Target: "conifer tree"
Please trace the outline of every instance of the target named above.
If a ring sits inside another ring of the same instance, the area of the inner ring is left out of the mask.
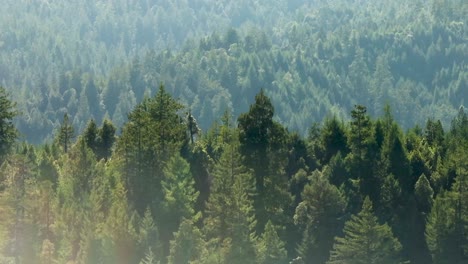
[[[118,182],[113,192],[112,204],[109,210],[109,214],[106,220],[104,234],[107,241],[109,241],[105,250],[105,256],[107,257],[108,263],[133,263],[137,261],[135,252],[136,250],[137,234],[135,228],[134,214],[129,207],[126,196],[126,191],[122,183]]]
[[[426,176],[427,175],[422,174],[419,178],[415,185],[415,192],[416,200],[418,204],[418,208],[420,212],[425,213],[423,214],[429,213],[434,201],[433,198],[434,192]]]
[[[242,164],[242,159],[238,149],[238,146],[235,141],[225,147],[219,162],[215,166],[213,176],[214,177],[210,196],[208,200],[205,212],[204,231],[208,240],[213,240],[217,243],[223,246],[225,253],[223,257],[227,263],[238,263],[254,261],[255,257],[254,244],[254,228],[256,224],[251,196],[254,191],[254,180],[252,175]]]
[[[116,140],[115,133],[116,133],[116,129],[115,127],[111,121],[107,119],[105,119],[101,127],[98,131],[98,150],[99,150],[96,154],[97,158],[100,159],[104,158],[106,160],[111,157],[112,152],[112,148]]]
[[[330,184],[327,178],[320,171],[314,171],[309,178],[310,183],[306,185],[302,193],[303,201],[297,206],[294,218],[295,223],[303,233],[303,238],[298,248],[298,252],[303,260],[308,263],[324,263],[329,257],[329,253],[332,247],[334,238],[338,233],[340,226],[344,223],[340,220],[344,215],[344,211],[346,204],[344,196],[336,186]]]
[[[266,225],[265,230],[261,237],[258,240],[256,244],[257,255],[257,263],[262,264],[281,264],[286,263],[287,253],[285,247],[285,243],[279,238],[276,230],[274,226],[271,221],[268,221]]]
[[[0,198],[0,252],[5,252],[7,257],[11,257],[12,263],[19,263],[31,261],[34,257],[32,250],[34,246],[40,246],[31,244],[37,237],[37,229],[34,233],[31,227],[32,216],[28,212],[31,200],[31,194],[34,186],[32,166],[24,156],[16,155],[9,158],[9,161],[0,166],[0,177],[1,181]]]
[[[170,243],[170,253],[168,257],[168,264],[188,264],[197,259],[198,259],[203,249],[203,243],[204,245],[202,234],[200,231],[192,221],[184,219],[181,223],[178,231],[174,235],[174,239]]]
[[[116,151],[123,161],[123,174],[126,178],[128,193],[131,203],[136,208],[138,213],[142,216],[149,205],[155,214],[163,199],[161,183],[164,177],[163,169],[168,160],[179,151],[183,143],[187,142],[187,137],[186,128],[182,118],[179,113],[183,106],[169,94],[162,85],[161,85],[156,95],[152,98],[145,98],[128,116],[129,122],[124,126],[122,134],[118,142]]]
[[[339,237],[335,238],[335,244],[330,254],[329,264],[347,263],[352,264],[382,264],[399,263],[401,246],[397,239],[394,237],[390,228],[387,224],[380,225],[376,217],[373,212],[372,204],[368,196],[364,201],[361,212],[356,215],[353,215],[349,221],[345,223],[344,231],[344,237]]]
[[[8,94],[3,87],[0,87],[0,164],[4,161],[5,157],[9,152],[15,141],[18,136],[18,132],[13,123],[13,118],[19,114],[15,109],[17,105],[8,99]]]
[[[161,259],[162,250],[160,242],[159,230],[154,221],[149,208],[147,208],[143,218],[140,222],[138,238],[138,245],[140,252],[142,252],[145,260],[149,263],[153,262],[154,263]]]
[[[97,148],[98,129],[94,120],[92,118],[88,123],[88,124],[83,134],[83,138],[87,146],[96,154]]]
[[[63,119],[62,123],[59,129],[59,132],[57,136],[57,141],[58,143],[62,148],[65,153],[67,153],[70,147],[72,140],[74,137],[74,130],[73,126],[70,121],[67,113],[65,113]]]
[[[452,190],[438,195],[435,201],[431,211],[428,217],[426,231],[426,240],[432,255],[433,262],[437,264],[460,263],[464,263],[468,261],[468,182],[468,174],[466,168],[461,170],[456,182],[453,186]]]
[[[189,165],[178,153],[169,160],[169,161],[164,170],[164,178],[162,182],[162,185],[164,196],[162,203],[162,211],[163,215],[160,217],[161,221],[161,235],[163,241],[169,241],[173,232],[176,232],[179,225],[183,219],[192,219],[196,218],[195,211],[195,204],[199,194],[195,188],[195,183],[190,171]]]

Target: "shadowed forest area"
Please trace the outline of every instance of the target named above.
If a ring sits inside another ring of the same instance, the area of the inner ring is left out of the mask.
[[[468,2],[461,0],[375,1],[359,0],[228,1],[200,0],[75,0],[5,1],[0,6],[0,211],[0,263],[130,264],[233,264],[390,263],[453,264],[468,263],[468,113],[465,107],[468,99]]]

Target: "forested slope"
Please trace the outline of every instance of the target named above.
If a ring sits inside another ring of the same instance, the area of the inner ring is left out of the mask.
[[[131,110],[129,121],[120,129],[107,120],[102,125],[90,120],[83,133],[77,134],[67,115],[64,116],[53,143],[36,146],[16,141],[17,132],[11,121],[16,112],[5,91],[0,89],[0,128],[3,135],[0,146],[0,263],[81,263],[85,264],[214,263],[222,264],[353,263],[395,264],[400,263],[466,263],[468,258],[468,115],[462,107],[453,118],[449,129],[444,130],[439,120],[429,119],[423,128],[415,126],[405,133],[395,120],[389,107],[385,107],[380,118],[370,118],[365,106],[357,105],[350,110],[350,122],[333,117],[312,125],[307,138],[291,132],[275,120],[275,110],[269,97],[262,91],[256,94],[248,110],[235,118],[228,111],[206,131],[200,131],[196,119],[189,113],[183,114],[179,111],[187,107],[172,97],[162,85],[155,95],[144,100]],[[119,137],[115,137],[116,129],[123,130]]]
[[[333,114],[347,118],[349,110],[356,103],[365,104],[372,115],[379,115],[387,102],[395,109],[395,117],[406,129],[416,123],[423,124],[428,117],[440,118],[447,128],[450,119],[467,97],[467,2],[462,0],[406,1],[353,1],[343,0],[321,1],[159,1],[16,1],[8,0],[1,4],[0,73],[2,85],[11,91],[22,113],[15,123],[28,141],[39,143],[51,138],[51,132],[57,129],[63,115],[66,111],[79,132],[83,130],[89,117],[101,122],[105,116],[122,126],[128,112],[146,95],[151,96],[158,85],[163,82],[169,92],[187,105],[205,130],[227,108],[238,114],[248,109],[249,99],[263,87],[272,100],[278,112],[277,119],[291,129],[305,134],[309,123]]]

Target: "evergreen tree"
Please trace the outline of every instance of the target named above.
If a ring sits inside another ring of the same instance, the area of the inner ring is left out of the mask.
[[[187,141],[187,137],[183,119],[178,115],[183,106],[176,100],[172,98],[170,94],[166,92],[165,88],[161,85],[156,95],[152,98],[147,98],[134,109],[129,115],[129,122],[124,126],[122,134],[118,142],[116,151],[123,162],[122,172],[126,180],[128,187],[128,193],[130,201],[141,216],[149,205],[153,213],[160,209],[161,203],[163,199],[163,195],[161,183],[164,177],[164,172],[165,163],[174,155],[179,151],[183,143]]]
[[[418,204],[418,207],[419,211],[425,214],[429,213],[433,204],[433,198],[434,192],[427,178],[423,173],[419,178],[415,185],[415,192],[416,200]]]
[[[112,153],[112,148],[114,144],[116,139],[115,135],[116,131],[115,127],[111,121],[107,119],[106,118],[103,122],[102,126],[98,131],[98,150],[99,150],[96,154],[97,158],[100,159],[104,159],[106,160],[110,158]]]
[[[72,140],[74,137],[74,130],[73,126],[70,121],[67,113],[65,114],[64,115],[63,120],[57,136],[57,141],[58,143],[62,148],[65,153],[67,153],[70,147]]]
[[[109,214],[106,220],[104,228],[104,238],[106,242],[104,249],[104,253],[107,263],[136,263],[137,259],[135,253],[136,249],[137,235],[135,228],[134,213],[132,213],[127,201],[125,188],[121,182],[118,182],[113,192],[112,204],[109,210]]]
[[[95,154],[97,150],[98,128],[94,120],[92,118],[88,123],[88,124],[83,134],[83,138],[88,148],[90,148]]]
[[[181,156],[177,154],[169,160],[164,171],[165,176],[162,182],[162,185],[164,196],[162,203],[162,209],[163,216],[161,216],[161,233],[163,241],[169,241],[172,233],[177,231],[178,226],[183,219],[192,219],[196,220],[195,211],[195,204],[199,194],[195,189],[195,183],[190,171],[189,165]]]
[[[159,232],[158,228],[155,224],[149,208],[145,212],[144,216],[140,223],[139,227],[138,238],[138,247],[144,259],[143,263],[151,263],[156,264],[157,261],[161,259],[162,252],[162,248],[160,242]]]
[[[256,223],[253,208],[251,197],[254,187],[253,177],[249,172],[242,164],[242,160],[239,152],[238,147],[234,142],[230,144],[224,150],[219,162],[214,168],[213,183],[210,196],[207,203],[204,229],[208,240],[212,239],[223,245],[225,252],[224,260],[228,263],[242,263],[255,261],[254,240],[254,228]]]
[[[200,231],[192,221],[185,219],[181,223],[178,230],[174,235],[174,239],[170,243],[170,253],[168,257],[168,264],[188,264],[197,259],[198,259],[202,251],[204,242],[203,241],[203,237]]]
[[[18,155],[10,157],[8,162],[4,162],[0,169],[1,188],[0,195],[0,252],[11,259],[11,263],[20,263],[32,261],[36,257],[33,250],[35,246],[40,246],[32,243],[37,239],[38,234],[38,230],[31,225],[34,215],[30,215],[28,211],[31,204],[34,182],[33,179],[34,174],[32,165],[25,157]]]
[[[394,237],[390,228],[387,224],[380,225],[376,217],[373,213],[372,204],[369,198],[365,198],[362,209],[357,215],[353,215],[349,221],[345,223],[344,231],[344,237],[339,237],[335,238],[335,244],[330,254],[329,264],[338,263],[374,264],[399,263],[401,246],[397,239]]]
[[[447,263],[464,263],[468,261],[468,203],[466,202],[468,198],[468,188],[467,171],[465,167],[458,176],[452,190],[438,195],[435,201],[427,220],[426,237],[427,243],[432,254],[433,262],[437,264]]]
[[[290,199],[285,192],[288,185],[285,169],[287,165],[287,132],[281,125],[273,120],[274,109],[271,102],[262,89],[255,97],[255,101],[250,107],[248,112],[240,115],[238,119],[239,125],[239,137],[241,154],[245,157],[245,163],[248,168],[252,170],[255,177],[256,191],[256,195],[254,198],[254,204],[257,221],[257,232],[262,232],[265,225],[268,219],[284,216],[285,207],[290,204]],[[282,225],[285,222],[281,219]]]
[[[265,230],[261,237],[259,239],[256,245],[257,249],[257,263],[262,264],[281,264],[286,263],[287,255],[285,248],[285,243],[279,238],[276,230],[274,226],[271,221],[268,221],[266,225]]]
[[[302,196],[303,201],[297,206],[294,218],[295,223],[303,233],[303,237],[298,249],[298,253],[303,260],[308,263],[324,263],[329,257],[329,253],[333,245],[333,239],[339,232],[342,223],[341,219],[344,215],[344,210],[346,206],[346,202],[344,196],[336,186],[331,185],[326,177],[320,171],[315,171],[309,177],[310,183],[306,185],[303,191]]]
[[[19,114],[16,110],[16,104],[8,99],[8,94],[4,88],[0,86],[0,164],[3,163],[6,156],[9,152],[14,143],[18,136],[18,132],[13,123],[13,119]]]
[[[352,152],[358,160],[365,160],[368,153],[369,152],[368,147],[372,138],[372,125],[369,117],[367,114],[367,107],[360,105],[355,105],[354,109],[351,112],[352,121],[351,122],[350,133],[348,139],[349,145]]]
[[[322,143],[324,151],[324,156],[321,164],[328,164],[331,158],[339,152],[344,156],[347,155],[347,138],[345,129],[342,123],[338,120],[336,116],[334,116],[330,119],[326,119],[323,127],[321,133]]]
[[[228,220],[233,214],[231,207],[232,207],[233,187],[234,183],[237,178],[246,178],[248,181],[252,176],[250,171],[243,166],[243,160],[239,152],[238,147],[234,141],[230,145],[226,145],[218,163],[217,163],[213,169],[213,179],[210,191],[210,195],[207,202],[204,218],[204,230],[208,239],[219,238],[221,241],[230,236],[234,230],[228,225]],[[253,190],[247,189],[246,191],[251,191]]]

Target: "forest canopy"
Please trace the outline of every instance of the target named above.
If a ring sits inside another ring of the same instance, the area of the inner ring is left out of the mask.
[[[463,0],[370,1],[338,0],[247,1],[205,0],[76,0],[6,1],[0,5],[0,228],[0,263],[137,264],[271,264],[396,263],[437,264],[468,263],[468,113],[465,107],[468,96],[468,3]]]
[[[2,32],[0,36],[0,75],[2,84],[12,95],[22,113],[15,122],[25,139],[36,144],[49,140],[66,112],[78,131],[83,131],[89,119],[94,118],[98,123],[107,117],[120,127],[127,119],[127,113],[146,96],[154,95],[156,87],[163,83],[170,94],[188,106],[205,131],[227,109],[237,115],[247,110],[251,99],[262,87],[277,109],[276,119],[292,130],[305,135],[309,124],[333,115],[349,120],[349,110],[356,104],[366,105],[371,116],[378,117],[387,103],[395,110],[394,116],[406,130],[416,124],[423,125],[428,118],[440,119],[445,129],[450,125],[450,119],[467,98],[468,4],[462,0],[400,1],[359,1],[341,0],[319,1],[160,1],[121,0],[117,1],[6,1],[0,7]]]

